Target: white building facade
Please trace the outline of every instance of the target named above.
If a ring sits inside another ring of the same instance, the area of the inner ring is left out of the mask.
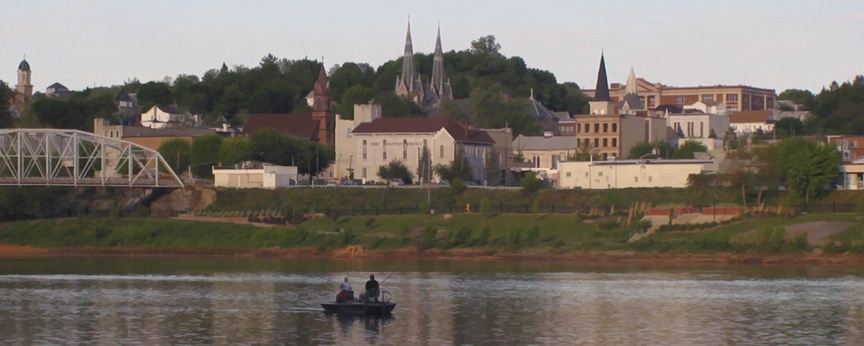
[[[242,164],[238,167],[213,167],[214,183],[214,187],[243,188],[257,188],[272,189],[296,185],[298,177],[298,168],[294,166],[283,166],[263,164],[262,166]]]
[[[685,113],[681,114],[669,114],[667,118],[668,125],[673,129],[672,133],[685,135],[676,139],[679,145],[687,141],[692,141],[700,143],[706,146],[708,150],[717,150],[722,149],[723,144],[723,140],[730,128],[729,117],[725,115],[710,114],[702,113]]]
[[[688,178],[691,174],[710,173],[716,172],[716,163],[711,160],[619,160],[617,161],[564,161],[559,163],[559,188],[566,189],[607,189],[663,187],[682,188],[687,187]]]

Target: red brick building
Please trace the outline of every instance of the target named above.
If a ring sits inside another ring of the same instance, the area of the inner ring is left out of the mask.
[[[675,87],[664,85],[660,83],[652,83],[640,78],[636,78],[636,89],[640,100],[647,109],[653,109],[661,105],[673,105],[680,107],[702,101],[706,103],[723,102],[730,112],[773,109],[776,98],[776,90],[740,85],[726,85],[687,87]],[[609,88],[609,98],[616,104],[623,100],[627,93],[626,84],[612,83]],[[591,98],[595,98],[595,90],[585,89],[584,93]]]

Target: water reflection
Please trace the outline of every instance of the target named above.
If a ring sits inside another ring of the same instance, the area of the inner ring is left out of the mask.
[[[330,282],[348,276],[357,287],[375,266],[354,262],[321,261],[314,267],[324,271],[309,271],[299,263],[253,260],[182,263],[161,270],[137,259],[111,259],[116,262],[101,269],[87,258],[82,268],[74,268],[75,259],[56,259],[56,268],[46,259],[18,260],[0,260],[0,344],[305,344],[399,345],[410,344],[446,345],[455,344],[486,345],[515,344],[559,345],[586,344],[853,344],[864,339],[864,282],[860,271],[790,269],[671,269],[631,270],[572,267],[568,272],[562,267],[528,270],[524,267],[451,271],[438,268],[400,271],[381,285],[398,305],[391,318],[323,314],[319,302],[332,300],[337,286]]]

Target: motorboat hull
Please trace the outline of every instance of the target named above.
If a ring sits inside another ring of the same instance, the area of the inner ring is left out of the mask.
[[[346,314],[369,315],[390,315],[395,308],[396,303],[390,302],[372,302],[366,303],[358,301],[344,301],[346,302],[334,303],[320,303],[326,313]]]

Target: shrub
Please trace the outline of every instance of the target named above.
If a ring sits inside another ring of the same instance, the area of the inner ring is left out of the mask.
[[[605,221],[600,223],[598,226],[601,230],[611,230],[620,227],[620,223],[615,220],[608,220],[610,221]]]

